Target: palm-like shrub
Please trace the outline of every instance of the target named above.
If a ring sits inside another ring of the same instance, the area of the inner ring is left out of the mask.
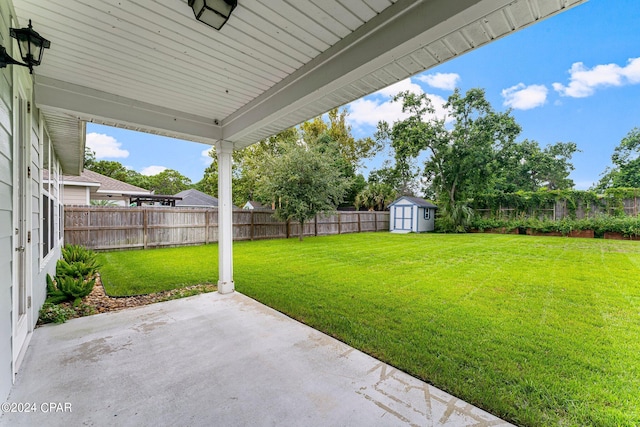
[[[64,246],[61,251],[63,258],[69,264],[77,262],[81,262],[88,266],[92,268],[95,272],[100,266],[97,260],[97,254],[93,251],[85,248],[79,245],[73,245],[69,244]]]
[[[91,293],[95,284],[97,269],[99,265],[96,254],[92,251],[77,245],[66,245],[62,250],[63,259],[59,260],[56,265],[56,276],[52,278],[50,275],[47,275],[47,302],[57,304],[67,301],[74,301],[74,305],[79,304],[83,298]]]

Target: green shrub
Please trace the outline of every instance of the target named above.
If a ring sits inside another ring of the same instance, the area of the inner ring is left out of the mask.
[[[45,304],[47,303],[54,304],[59,304],[68,300],[68,296],[61,291],[57,286],[56,281],[48,273],[46,277],[47,287],[47,296]]]
[[[46,302],[53,304],[58,304],[67,301],[73,301],[75,306],[79,305],[82,299],[91,293],[95,284],[95,278],[99,264],[97,260],[97,255],[92,251],[77,245],[66,245],[62,250],[63,259],[57,261],[56,268],[56,275],[53,279],[50,275],[47,275],[47,298]]]
[[[95,278],[84,280],[84,279],[67,276],[57,278],[57,286],[60,291],[67,296],[68,300],[73,300],[76,306],[81,300],[81,299],[90,294],[95,284]]]
[[[42,323],[56,323],[58,324],[63,323],[74,315],[74,310],[70,308],[54,303],[49,302],[45,302],[45,303],[39,312],[39,321]]]
[[[61,251],[63,258],[67,263],[72,264],[78,262],[82,263],[93,270],[93,274],[100,268],[100,264],[97,260],[97,255],[94,251],[90,250],[78,245],[74,245],[68,244],[63,247]]]
[[[56,267],[56,277],[71,277],[79,279],[87,279],[94,276],[96,272],[94,268],[88,265],[83,262],[75,262],[69,263],[64,260],[58,260]]]

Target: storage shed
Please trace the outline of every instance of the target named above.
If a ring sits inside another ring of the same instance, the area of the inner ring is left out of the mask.
[[[390,231],[400,233],[433,231],[435,227],[435,213],[437,206],[421,198],[406,196],[402,196],[389,205],[390,213]]]

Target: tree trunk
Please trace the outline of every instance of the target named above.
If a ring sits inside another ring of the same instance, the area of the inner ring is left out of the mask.
[[[301,242],[303,241],[304,223],[303,221],[300,221],[299,237],[299,241]]]

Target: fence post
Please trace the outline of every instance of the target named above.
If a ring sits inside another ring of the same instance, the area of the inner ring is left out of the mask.
[[[250,210],[251,217],[250,234],[250,240],[253,241],[254,239],[254,210]]]
[[[91,230],[90,231],[91,223],[91,211],[89,210],[87,210],[87,221],[86,238],[86,242],[90,242]]]
[[[374,229],[377,233],[378,229],[377,212],[374,210]]]
[[[286,238],[287,240],[290,236],[290,220],[287,220],[286,223]]]
[[[207,208],[204,209],[205,219],[205,244],[209,244],[209,228],[210,224],[209,217],[209,209]]]
[[[358,233],[361,233],[361,216],[359,211],[356,211],[357,215],[358,231]]]
[[[143,249],[147,249],[148,239],[148,212],[147,208],[143,208]]]
[[[338,220],[338,233],[339,235],[342,234],[341,231],[341,213],[339,212],[337,212]]]

